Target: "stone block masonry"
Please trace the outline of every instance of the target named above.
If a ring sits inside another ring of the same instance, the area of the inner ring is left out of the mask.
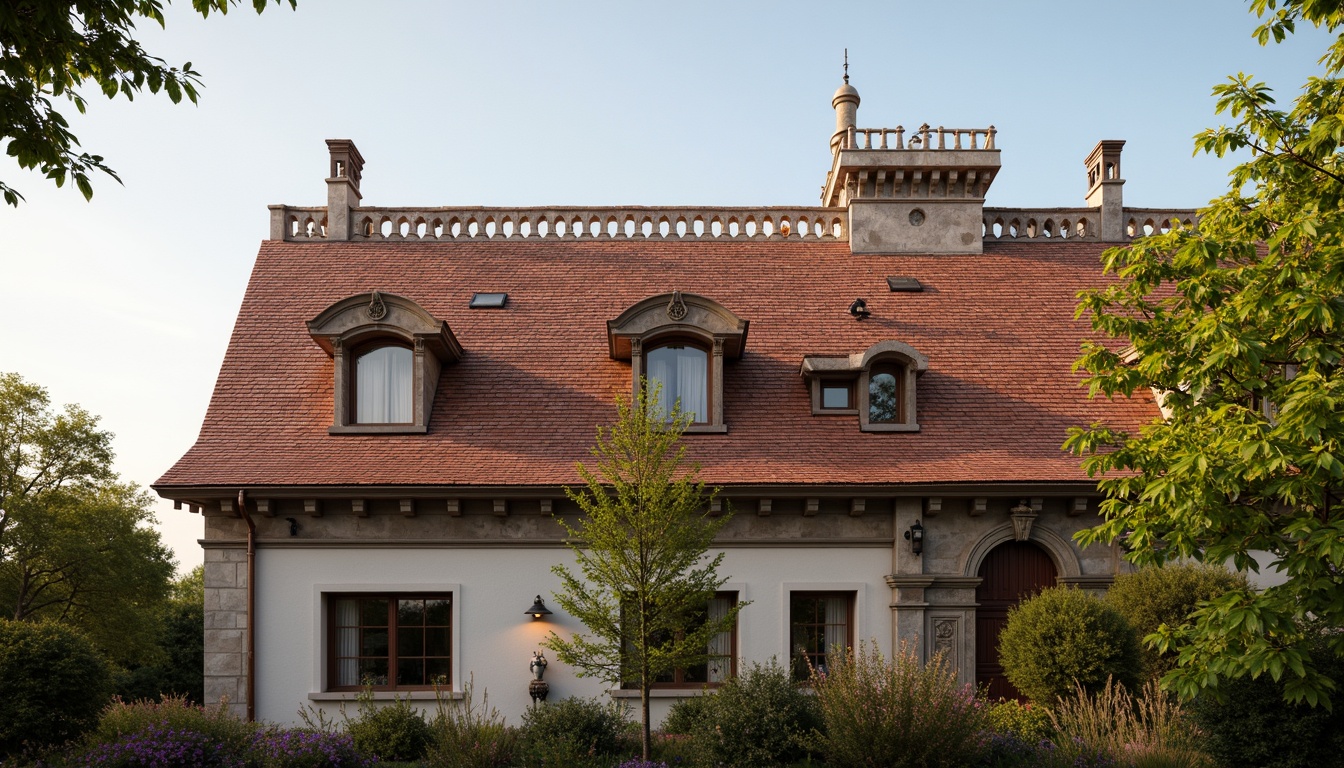
[[[227,698],[230,712],[241,718],[246,716],[246,699],[247,553],[245,547],[207,547],[204,551],[205,589],[204,642],[204,703],[213,704]]]

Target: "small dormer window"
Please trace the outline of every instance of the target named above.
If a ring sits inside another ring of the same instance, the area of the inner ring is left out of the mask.
[[[355,358],[355,370],[353,391],[355,422],[359,424],[410,424],[414,421],[413,408],[414,377],[413,372],[413,352],[409,347],[386,343],[373,346],[359,353]]]
[[[407,298],[375,291],[338,301],[307,324],[314,341],[332,357],[333,385],[333,423],[328,432],[335,434],[388,433],[426,433],[443,366],[457,362],[463,350],[447,324]]]
[[[609,353],[613,359],[631,361],[631,396],[637,398],[644,383],[657,387],[656,407],[665,415],[671,415],[675,404],[691,420],[686,433],[722,433],[728,430],[724,412],[724,362],[741,358],[745,347],[748,323],[712,299],[688,293],[674,292],[647,298],[628,308],[617,318],[608,322]]]
[[[812,413],[819,416],[857,415],[861,431],[878,432],[918,431],[915,389],[916,378],[927,368],[927,358],[908,344],[892,340],[877,343],[864,352],[843,356],[808,356],[804,358],[801,372],[811,391]]]

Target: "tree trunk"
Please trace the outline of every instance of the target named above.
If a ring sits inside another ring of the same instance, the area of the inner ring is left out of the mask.
[[[642,751],[642,760],[647,763],[651,760],[650,698],[649,693],[649,685],[646,677],[641,683],[641,705],[642,725],[641,729]]]

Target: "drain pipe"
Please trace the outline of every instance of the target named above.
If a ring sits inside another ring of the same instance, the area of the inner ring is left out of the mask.
[[[248,528],[247,545],[247,598],[246,619],[247,623],[246,646],[246,721],[255,722],[255,544],[256,526],[246,506],[245,491],[240,488],[237,499],[238,508]]]

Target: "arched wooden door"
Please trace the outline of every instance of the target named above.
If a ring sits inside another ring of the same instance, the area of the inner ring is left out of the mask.
[[[1039,547],[1029,542],[1009,541],[992,549],[980,565],[978,575],[982,580],[976,591],[976,682],[978,687],[987,687],[990,700],[1001,698],[1020,698],[1020,693],[1004,678],[998,651],[999,636],[1010,608],[1042,589],[1056,585],[1056,569],[1049,555]]]

